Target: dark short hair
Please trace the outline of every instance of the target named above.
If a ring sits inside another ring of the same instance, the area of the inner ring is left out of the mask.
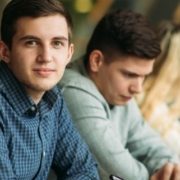
[[[1,26],[1,38],[4,43],[10,48],[12,43],[12,39],[16,31],[16,23],[19,18],[26,17],[35,17],[33,18],[47,16],[57,14],[64,16],[67,22],[69,33],[69,40],[71,39],[72,33],[72,26],[73,26],[71,17],[69,13],[62,3],[57,0],[11,0],[7,5],[4,10],[3,12]]]
[[[160,44],[155,30],[150,24],[144,16],[138,13],[134,12],[130,10],[124,10],[118,9],[107,14],[101,19],[95,28],[87,46],[85,57],[85,65],[89,64],[88,63],[88,58],[90,54],[93,50],[100,50],[104,55],[108,57],[112,57],[116,54],[124,56],[128,56],[129,55],[138,57],[148,59],[148,60],[156,58],[161,52],[160,48]],[[108,58],[111,60],[114,58]]]

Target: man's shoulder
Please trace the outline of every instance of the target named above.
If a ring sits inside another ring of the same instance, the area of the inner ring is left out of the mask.
[[[75,96],[80,95],[82,98],[81,94],[85,98],[90,98],[97,99],[102,102],[105,103],[106,103],[105,99],[104,98],[99,91],[94,83],[88,76],[85,70],[80,68],[67,68],[64,73],[63,77],[60,81],[58,85],[61,89],[64,96],[65,93],[68,97],[71,96]]]
[[[62,79],[60,81],[59,85],[61,88],[70,87],[81,89],[84,89],[92,91],[92,90],[96,90],[96,87],[94,83],[93,83],[89,77],[74,69],[66,69]]]

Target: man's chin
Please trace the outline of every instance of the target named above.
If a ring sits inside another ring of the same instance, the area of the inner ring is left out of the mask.
[[[121,106],[125,105],[129,102],[120,102],[122,103],[118,103],[115,105]]]
[[[122,106],[127,104],[132,98],[127,98],[129,99],[124,99],[115,103],[115,105]]]
[[[112,106],[122,106],[127,104],[132,98],[133,97],[129,97],[121,96],[115,99],[112,99],[112,98],[106,101],[108,101],[108,105],[109,104]]]

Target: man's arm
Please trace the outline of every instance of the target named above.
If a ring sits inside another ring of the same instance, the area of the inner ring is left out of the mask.
[[[88,147],[75,128],[73,124],[69,113],[63,100],[61,105],[62,109],[61,109],[59,129],[57,145],[53,163],[54,167],[59,179],[72,180],[98,180],[99,178],[97,170],[97,165],[92,157],[90,152],[89,151]]]
[[[101,103],[97,98],[83,90],[79,88],[68,87],[68,88],[63,89],[63,94],[66,100],[68,107],[77,126],[82,135],[85,139],[96,158],[101,165],[101,166],[108,174],[106,178],[111,174],[119,176],[125,179],[132,180],[136,179],[141,180],[148,179],[149,175],[148,171],[145,166],[134,158],[131,154],[128,149],[125,148],[122,142],[120,135],[115,132],[113,126],[112,122],[107,115]]]
[[[7,180],[14,180],[15,178],[15,177],[12,167],[11,162],[9,158],[9,151],[7,147],[7,146],[3,132],[3,122],[0,116],[0,179]]]
[[[129,139],[127,144],[128,148],[134,156],[146,166],[149,172],[150,176],[156,172],[160,169],[166,164],[170,162],[174,164],[179,163],[179,159],[169,148],[164,142],[158,133],[147,124],[143,118],[139,109],[136,102],[132,101],[129,111],[131,112],[129,116],[133,120],[131,124],[131,127],[129,131]]]

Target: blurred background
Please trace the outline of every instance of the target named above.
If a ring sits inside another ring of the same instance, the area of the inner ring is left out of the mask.
[[[144,82],[144,92],[139,96],[137,96],[137,100],[144,116],[148,123],[163,137],[165,141],[172,149],[174,151],[180,155],[180,92],[180,24],[180,0],[61,0],[68,9],[73,19],[74,24],[73,41],[75,45],[75,52],[73,58],[73,60],[84,54],[87,43],[97,23],[105,13],[112,9],[115,9],[119,7],[123,9],[130,9],[143,14],[156,26],[159,27],[159,33],[161,37],[162,54],[160,56],[157,60],[153,74]],[[0,0],[0,18],[4,7],[9,0]]]

